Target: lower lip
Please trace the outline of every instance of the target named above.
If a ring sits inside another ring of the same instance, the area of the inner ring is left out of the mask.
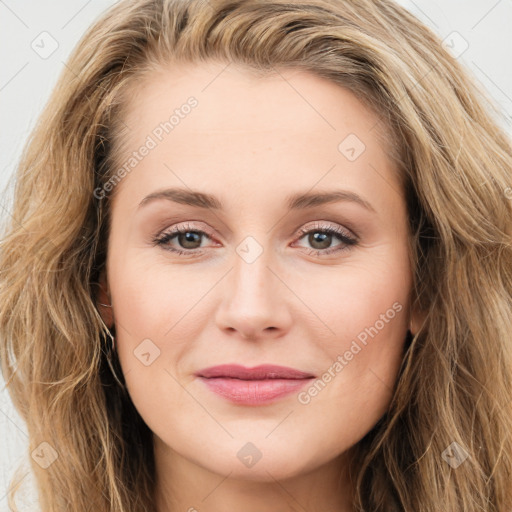
[[[208,386],[210,390],[233,402],[246,405],[254,405],[265,404],[293,393],[296,392],[306,384],[312,380],[311,378],[301,379],[276,379],[254,380],[244,380],[232,378],[199,378]]]

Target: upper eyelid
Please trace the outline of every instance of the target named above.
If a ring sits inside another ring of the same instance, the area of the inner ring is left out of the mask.
[[[341,224],[335,222],[329,221],[311,221],[315,223],[312,227],[307,223],[302,227],[298,231],[298,233],[309,232],[316,229],[318,230],[322,230],[331,228],[336,229],[342,232],[347,232],[347,236],[354,239],[358,240],[359,236],[350,228]]]

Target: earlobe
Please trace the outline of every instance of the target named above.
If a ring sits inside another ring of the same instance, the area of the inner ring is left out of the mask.
[[[99,286],[96,286],[97,290],[96,299],[96,306],[101,316],[103,321],[108,328],[111,329],[114,323],[113,314],[108,283],[105,270],[102,271],[99,277]]]

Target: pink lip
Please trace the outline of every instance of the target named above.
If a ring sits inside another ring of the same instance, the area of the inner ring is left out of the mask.
[[[297,391],[312,379],[314,375],[287,367],[272,365],[262,365],[252,368],[248,368],[238,365],[227,364],[203,369],[196,374],[208,387],[213,392],[238,404],[253,405],[268,403]]]

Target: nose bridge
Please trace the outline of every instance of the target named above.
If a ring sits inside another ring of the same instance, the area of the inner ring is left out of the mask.
[[[224,289],[224,296],[217,314],[217,320],[220,327],[238,330],[243,337],[256,337],[266,331],[272,331],[284,329],[289,324],[289,316],[286,310],[282,295],[283,285],[270,269],[273,267],[274,258],[268,249],[251,237],[247,237],[237,246],[233,261],[233,267],[229,275],[227,284]]]
[[[257,308],[260,312],[272,306],[268,303],[276,296],[275,283],[275,277],[269,268],[272,264],[273,259],[268,248],[263,249],[263,246],[248,236],[248,240],[244,240],[236,249],[237,254],[234,259],[234,266],[232,274],[232,297],[240,307],[250,308],[251,307]]]

